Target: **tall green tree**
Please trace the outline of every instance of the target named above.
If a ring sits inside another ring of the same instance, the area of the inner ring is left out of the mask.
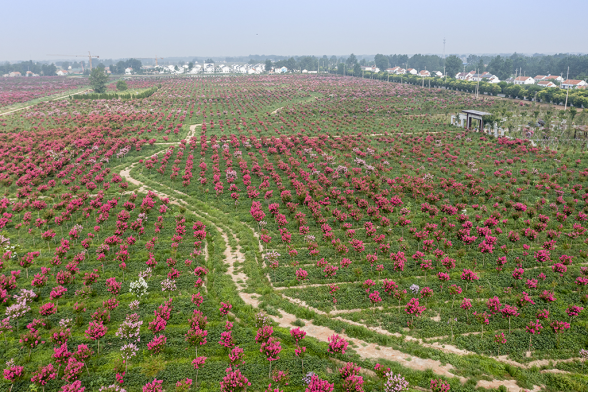
[[[41,71],[44,76],[52,76],[56,75],[57,68],[56,67],[53,63],[51,64],[43,64],[41,68],[42,68],[42,71]]]
[[[126,81],[121,79],[122,80],[117,81],[116,86],[117,90],[120,91],[126,91],[128,88]]]
[[[352,53],[346,60],[345,62],[347,67],[353,67],[358,61],[355,55]]]
[[[91,85],[95,93],[105,93],[107,88],[107,83],[108,77],[102,68],[95,67],[93,68],[89,78],[90,85]]]
[[[485,67],[484,62],[482,58],[480,58],[477,64],[477,69],[480,74],[484,72],[485,71]]]
[[[375,65],[381,70],[379,71],[386,71],[387,68],[389,68],[389,58],[386,56],[381,54],[377,54],[374,58]]]
[[[265,71],[268,72],[272,69],[272,61],[268,59],[265,62]]]
[[[286,66],[288,70],[288,71],[293,72],[296,68],[297,64],[295,59],[292,57],[291,57],[287,60],[286,61]]]
[[[446,58],[446,74],[451,77],[454,78],[457,73],[461,71],[462,65],[462,60],[455,55],[451,55]]]

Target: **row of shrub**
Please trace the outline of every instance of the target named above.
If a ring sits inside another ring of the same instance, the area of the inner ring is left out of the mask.
[[[90,93],[86,94],[78,95],[74,97],[70,95],[70,98],[74,99],[87,99],[91,100],[104,99],[114,100],[113,99],[127,100],[136,99],[142,99],[147,98],[154,94],[158,90],[161,85],[158,85],[135,94],[131,93]]]

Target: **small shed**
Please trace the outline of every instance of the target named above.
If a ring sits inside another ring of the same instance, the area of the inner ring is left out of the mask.
[[[470,129],[471,127],[472,129],[472,120],[478,120],[479,122],[479,129],[481,129],[482,131],[483,125],[483,121],[482,117],[484,116],[491,115],[491,113],[484,112],[475,110],[463,110],[462,113],[466,114],[466,127]]]

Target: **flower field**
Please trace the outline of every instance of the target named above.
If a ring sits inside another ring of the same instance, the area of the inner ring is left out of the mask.
[[[22,77],[18,78],[0,78],[0,108],[11,105],[25,102],[54,94],[66,92],[66,91],[80,88],[88,84],[87,80],[83,78],[49,77],[30,77],[26,78]]]
[[[450,115],[465,109],[512,114],[524,124],[540,116],[548,123],[562,120],[558,113],[502,100],[477,100],[461,92],[363,79],[326,76],[261,76],[247,77],[159,78],[137,82],[129,88],[160,86],[149,98],[125,100],[65,100],[45,102],[0,120],[0,232],[0,355],[5,360],[3,390],[28,391],[375,391],[429,390],[438,391],[508,390],[585,391],[587,381],[587,151],[570,142],[553,151],[536,146],[515,129],[502,138],[449,125]]]

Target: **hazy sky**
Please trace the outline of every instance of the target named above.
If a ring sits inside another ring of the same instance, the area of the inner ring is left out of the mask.
[[[12,1],[2,4],[0,60],[59,59],[46,54],[86,54],[89,50],[103,58],[197,56],[234,56],[254,54],[299,55],[426,53],[442,53],[442,39],[446,36],[446,53],[521,53],[588,52],[588,0],[566,0],[559,2],[542,0],[452,1],[309,1],[305,0],[243,1],[222,0],[196,1],[175,0],[119,1],[64,1],[30,0],[24,3]]]

